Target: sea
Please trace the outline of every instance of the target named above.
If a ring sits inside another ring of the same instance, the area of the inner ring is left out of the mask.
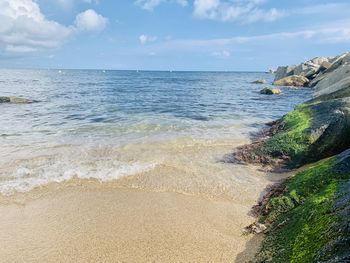
[[[205,194],[211,186],[218,190],[212,194],[229,194],[232,182],[249,184],[240,171],[223,161],[237,146],[248,142],[253,134],[264,127],[265,123],[279,118],[310,97],[313,90],[306,88],[294,88],[282,87],[282,95],[262,95],[258,92],[263,88],[271,85],[274,75],[262,72],[197,72],[86,70],[45,69],[39,70],[18,69],[4,70],[0,71],[0,96],[17,96],[37,101],[30,104],[0,104],[0,194],[9,195],[24,192],[53,183],[58,184],[73,180],[94,180],[102,184],[106,182],[117,182],[122,178],[146,175],[155,179],[127,187],[152,187],[160,191],[170,190],[189,193],[196,191]],[[251,84],[256,79],[265,79],[267,84]],[[160,178],[172,178],[175,183],[170,180],[160,183]]]

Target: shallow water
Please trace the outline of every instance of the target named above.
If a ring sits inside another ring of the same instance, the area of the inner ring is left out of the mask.
[[[0,95],[5,96],[21,96],[40,101],[36,103],[24,105],[0,104],[0,193],[8,195],[17,192],[26,192],[38,186],[53,182],[62,182],[75,178],[83,179],[94,178],[102,182],[118,180],[115,182],[126,187],[146,189],[153,191],[173,191],[188,194],[199,194],[210,197],[239,198],[244,188],[256,177],[246,177],[241,169],[221,162],[225,154],[231,153],[232,148],[248,141],[249,134],[254,132],[266,122],[277,118],[289,111],[297,104],[305,100],[312,93],[307,89],[295,89],[283,88],[283,96],[265,96],[258,93],[265,85],[250,84],[254,80],[263,78],[272,81],[272,75],[261,73],[209,72],[154,72],[83,70],[0,70]],[[133,180],[125,181],[124,176],[133,176]],[[236,194],[232,194],[232,189],[240,189]]]

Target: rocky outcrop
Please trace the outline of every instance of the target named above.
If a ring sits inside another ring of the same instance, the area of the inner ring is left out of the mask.
[[[281,94],[281,90],[276,88],[272,88],[266,87],[260,91],[260,94],[267,95],[276,95]]]
[[[279,86],[289,86],[300,87],[304,87],[308,85],[309,81],[306,77],[297,75],[292,75],[278,80],[273,83],[274,85]]]
[[[11,96],[9,97],[0,97],[0,103],[5,103],[20,104],[24,104],[33,103],[37,101],[27,99],[25,98]]]
[[[331,66],[330,59],[330,58],[321,57],[317,57],[313,59],[302,63],[298,65],[295,65],[278,67],[275,74],[275,81],[279,80],[292,75],[296,75],[305,77],[309,79],[309,80],[315,78],[318,73],[329,68]]]
[[[246,233],[264,234],[264,240],[261,248],[253,262],[320,262],[324,263],[339,262],[350,262],[350,106],[350,53],[346,53],[334,58],[316,58],[300,65],[289,67],[293,69],[287,73],[286,68],[280,69],[280,74],[290,74],[285,78],[291,78],[295,74],[308,80],[309,86],[315,89],[314,97],[280,119],[270,124],[270,128],[266,130],[261,138],[251,144],[238,148],[234,155],[234,160],[243,163],[255,163],[263,165],[269,169],[284,168],[295,168],[307,164],[313,163],[292,177],[271,188],[265,196],[253,210],[253,214],[258,214],[258,221],[246,228]],[[282,85],[283,78],[275,82]],[[310,73],[305,72],[310,69]]]

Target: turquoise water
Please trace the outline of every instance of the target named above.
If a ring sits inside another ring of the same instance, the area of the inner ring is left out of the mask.
[[[279,96],[260,95],[258,91],[267,85],[250,84],[257,79],[265,79],[271,83],[273,75],[263,73],[211,72],[171,72],[78,70],[0,70],[0,96],[19,96],[40,101],[36,103],[19,105],[5,104],[0,105],[0,166],[0,191],[4,192],[29,190],[38,184],[50,182],[51,178],[55,181],[65,180],[67,173],[83,178],[103,178],[107,174],[97,176],[96,171],[108,170],[109,178],[117,178],[114,174],[128,175],[144,169],[151,169],[164,160],[160,157],[166,155],[169,151],[158,152],[151,158],[153,154],[141,149],[125,150],[126,146],[148,143],[153,146],[157,144],[157,149],[168,149],[165,145],[186,145],[198,142],[208,146],[224,141],[227,146],[232,142],[246,139],[266,122],[280,117],[298,104],[310,97],[311,91],[307,89],[298,89],[282,88],[283,94]],[[129,157],[123,159],[124,154]]]

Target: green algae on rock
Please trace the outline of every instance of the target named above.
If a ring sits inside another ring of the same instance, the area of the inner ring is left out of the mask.
[[[350,259],[350,240],[349,236],[350,228],[350,201],[349,188],[343,189],[349,184],[350,176],[350,149],[339,155],[322,161],[311,167],[298,173],[284,184],[284,189],[280,195],[272,198],[261,209],[262,213],[259,221],[267,227],[268,234],[264,240],[261,248],[254,261],[259,263],[266,262],[345,262]]]
[[[260,163],[275,166],[283,164],[290,168],[296,167],[326,158],[339,153],[350,147],[350,97],[320,102],[313,102],[300,105],[293,111],[287,114],[281,119],[276,122],[267,132],[268,138],[261,140],[260,142],[238,148],[234,155],[236,161],[248,163]]]

